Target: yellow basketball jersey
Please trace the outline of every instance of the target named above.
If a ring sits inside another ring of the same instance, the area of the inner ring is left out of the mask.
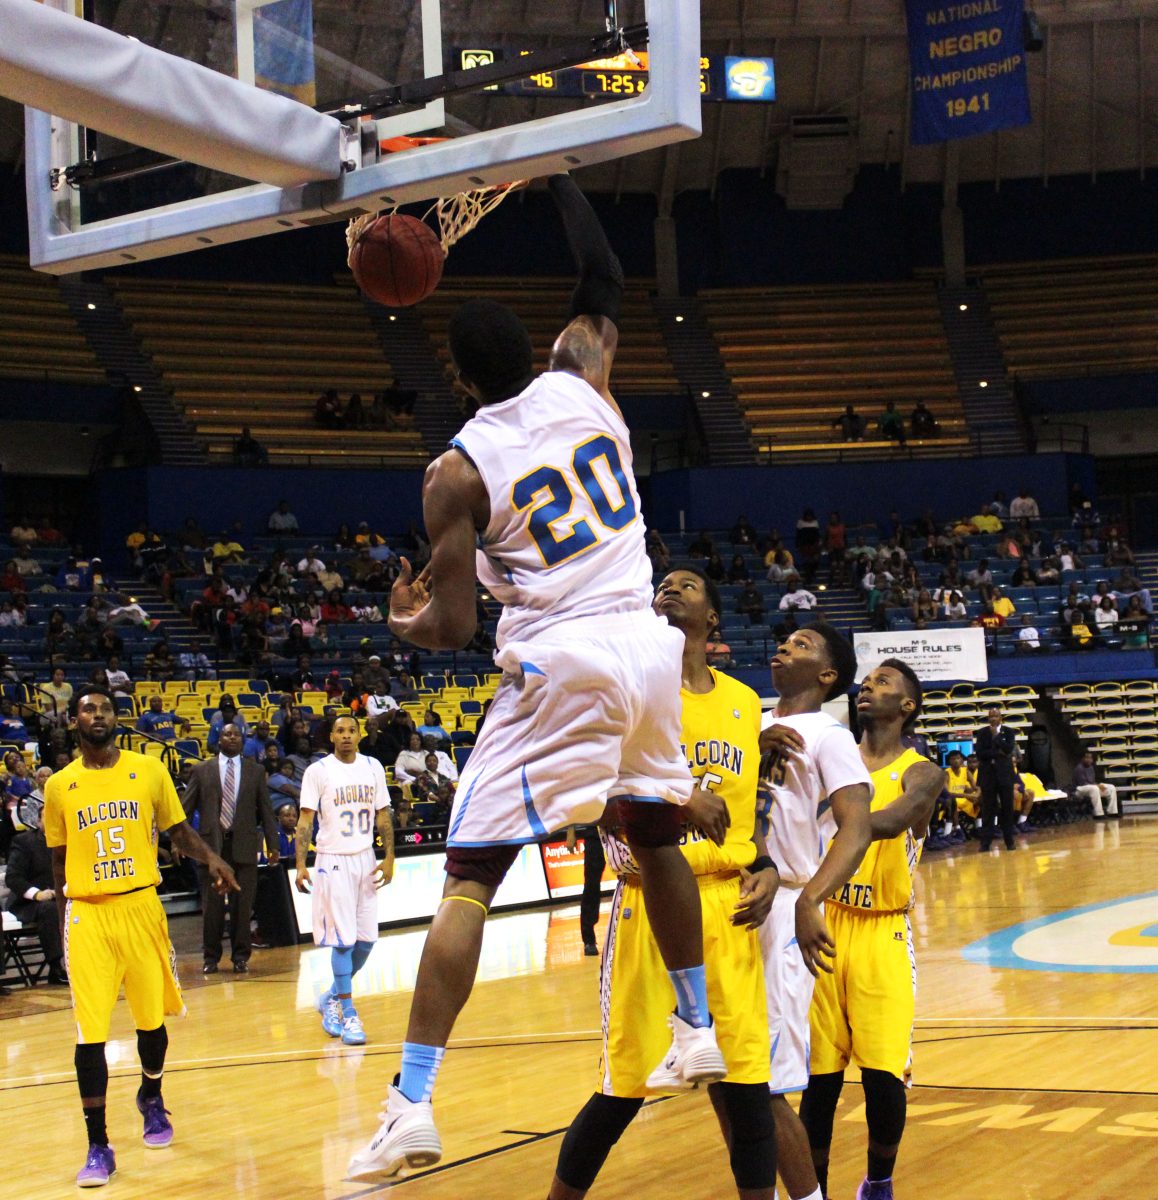
[[[912,904],[914,875],[921,853],[924,839],[916,839],[909,829],[894,838],[872,842],[858,870],[831,900],[847,908],[883,912],[897,912],[907,910]],[[871,805],[872,812],[881,809],[898,799],[903,790],[903,778],[907,770],[915,764],[929,760],[913,749],[908,749],[890,764],[872,773],[874,789]]]
[[[966,767],[962,767],[956,770],[950,767],[946,767],[946,786],[951,795],[958,796],[962,795],[973,787],[973,782]]]
[[[44,828],[48,846],[66,846],[66,893],[69,898],[81,899],[127,892],[160,883],[157,861],[157,833],[186,819],[168,771],[158,759],[123,750],[116,764],[108,769],[87,769],[80,758],[50,777],[45,788]]]
[[[682,849],[696,875],[749,866],[755,858],[754,832],[759,761],[760,700],[754,691],[730,676],[711,669],[715,685],[711,691],[700,695],[681,690],[683,750],[697,785],[720,796],[727,806],[731,822],[723,845],[716,846],[697,829],[688,826],[682,840]]]

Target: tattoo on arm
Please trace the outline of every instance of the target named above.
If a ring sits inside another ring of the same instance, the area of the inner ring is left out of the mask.
[[[186,822],[181,822],[167,829],[172,845],[184,855],[207,865],[213,855],[212,851],[196,831]]]
[[[308,851],[313,832],[314,810],[304,809],[300,810],[296,831],[296,869],[303,872],[306,868]]]
[[[394,836],[392,816],[392,811],[390,807],[386,807],[378,811],[376,821],[378,834],[382,840],[384,852],[384,860],[388,861],[394,859]]]

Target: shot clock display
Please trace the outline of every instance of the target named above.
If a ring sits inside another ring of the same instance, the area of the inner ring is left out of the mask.
[[[567,98],[588,97],[623,99],[638,96],[647,86],[647,53],[640,53],[590,61],[572,69],[536,73],[524,79],[501,85],[494,89],[508,95]],[[700,92],[705,101],[771,102],[775,100],[775,80],[773,59],[764,57],[742,56],[701,56],[700,61]],[[463,49],[456,51],[456,69],[464,69],[516,58],[519,52],[494,48]]]

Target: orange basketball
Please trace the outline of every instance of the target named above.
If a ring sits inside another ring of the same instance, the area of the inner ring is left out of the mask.
[[[350,255],[350,265],[355,280],[364,293],[380,303],[390,307],[406,307],[417,303],[432,293],[441,277],[446,256],[437,235],[430,226],[415,217],[394,213],[378,218],[357,238]]]

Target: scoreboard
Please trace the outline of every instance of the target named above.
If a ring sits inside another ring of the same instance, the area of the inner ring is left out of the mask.
[[[648,60],[646,51],[595,60],[570,69],[537,73],[526,78],[486,89],[516,96],[574,98],[580,97],[629,98],[642,94],[648,83]],[[700,93],[705,101],[771,102],[775,100],[775,79],[773,59],[765,57],[741,56],[702,56],[699,60]],[[491,48],[461,48],[456,53],[455,69],[463,70],[517,58],[520,52]]]

